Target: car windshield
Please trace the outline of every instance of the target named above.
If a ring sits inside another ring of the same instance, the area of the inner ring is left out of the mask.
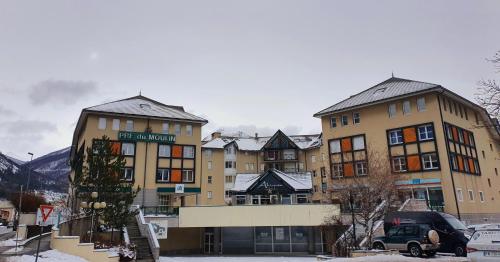
[[[455,229],[460,230],[467,230],[466,226],[460,221],[456,218],[452,216],[445,216],[446,221]]]

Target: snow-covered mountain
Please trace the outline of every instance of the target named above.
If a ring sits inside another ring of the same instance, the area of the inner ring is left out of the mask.
[[[19,190],[17,189],[22,183],[26,188],[27,183],[28,173],[29,168],[31,171],[29,188],[35,190],[45,190],[57,192],[67,192],[68,184],[68,176],[70,172],[69,159],[70,148],[69,147],[48,154],[35,159],[32,161],[23,162],[0,153],[0,189],[3,189],[3,195],[7,194],[11,190]]]
[[[19,172],[19,165],[15,162],[9,157],[5,155],[0,152],[0,172],[6,172],[11,170],[14,174],[15,173]]]

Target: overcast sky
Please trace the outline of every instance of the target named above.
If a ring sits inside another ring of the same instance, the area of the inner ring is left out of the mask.
[[[184,106],[186,110],[206,118],[211,122],[203,128],[204,135],[220,128],[230,131],[240,129],[251,134],[255,131],[267,135],[280,128],[289,134],[320,132],[320,122],[312,114],[390,77],[392,70],[395,76],[440,84],[473,101],[477,80],[494,77],[494,67],[484,60],[500,49],[500,1],[405,1],[215,1],[68,1],[59,1],[0,1],[0,151],[23,160],[28,159],[27,151],[39,156],[70,145],[75,124],[82,108],[113,100],[136,95],[142,90],[142,94],[164,103]]]

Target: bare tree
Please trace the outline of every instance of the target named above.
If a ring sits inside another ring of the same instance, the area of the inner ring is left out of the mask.
[[[374,231],[375,222],[382,219],[393,205],[397,198],[396,181],[396,175],[392,172],[390,163],[386,155],[375,151],[368,151],[367,162],[367,175],[355,175],[351,177],[340,177],[334,181],[334,185],[330,188],[333,198],[340,202],[342,206],[342,211],[351,215],[351,220],[353,229],[344,240],[347,245],[353,247],[357,247],[356,230],[356,224],[360,226],[359,230],[363,230],[369,246],[371,244]],[[332,220],[338,223],[338,221]]]
[[[500,117],[500,84],[497,80],[491,79],[483,79],[478,82],[479,87],[476,96],[478,103],[486,109],[490,115],[496,118]],[[493,57],[492,59],[487,59],[487,61],[493,63],[497,73],[500,72],[500,51],[498,51]]]

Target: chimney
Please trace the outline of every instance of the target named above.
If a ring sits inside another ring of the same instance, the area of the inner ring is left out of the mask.
[[[255,135],[255,139],[259,138],[258,137],[258,133],[256,131]]]
[[[213,139],[220,138],[221,136],[221,132],[217,131],[215,133],[214,131],[211,135],[212,140]]]

